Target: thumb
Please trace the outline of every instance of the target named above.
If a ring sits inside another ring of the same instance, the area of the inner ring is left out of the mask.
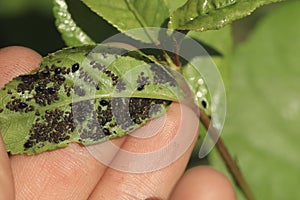
[[[21,74],[30,72],[36,68],[41,60],[41,56],[33,50],[23,47],[13,46],[15,47],[8,47],[0,49],[0,88],[2,87],[14,77]],[[14,190],[13,179],[9,159],[1,136],[0,139],[0,199],[11,199],[14,195]]]
[[[8,47],[0,49],[0,88],[4,86],[5,83],[9,82],[12,78],[21,74],[28,73],[32,71],[37,68],[42,58],[38,53],[28,48],[19,46],[11,46],[13,47]]]

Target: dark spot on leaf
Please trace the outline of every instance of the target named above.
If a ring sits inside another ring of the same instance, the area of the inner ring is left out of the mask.
[[[105,70],[104,73],[109,76],[113,75],[111,74],[113,73],[109,70]]]
[[[86,91],[79,86],[75,85],[74,88],[74,93],[79,96],[85,96],[86,92]]]
[[[56,91],[55,88],[51,87],[47,89],[49,94],[55,94]]]
[[[100,120],[99,120],[102,126],[104,126],[107,122],[106,118],[104,117],[100,117]]]
[[[168,73],[167,69],[165,69],[161,66],[152,63],[150,68],[154,74],[154,79],[155,83],[160,84],[164,84],[169,83],[169,85],[173,87],[177,85],[176,82],[176,80]]]
[[[79,65],[80,64],[76,63],[72,65],[72,71],[73,73],[77,71],[79,69]]]
[[[207,108],[207,103],[204,99],[203,101],[202,99],[201,104],[203,107],[203,108]]]
[[[111,77],[113,81],[117,81],[118,80],[118,76],[114,74],[111,76]]]
[[[142,91],[144,89],[144,85],[139,85],[137,88],[138,91]]]
[[[109,102],[103,99],[101,100],[100,101],[100,105],[104,106],[108,105]]]
[[[18,107],[21,109],[23,109],[27,107],[29,105],[23,102],[20,102]]]
[[[61,67],[56,67],[54,72],[56,73],[54,74],[60,74],[62,71]]]
[[[46,77],[50,75],[50,74],[49,70],[45,69],[47,70],[44,70],[40,73],[45,77]]]
[[[40,113],[37,109],[35,113],[36,116],[40,116]]]
[[[119,91],[126,90],[126,86],[125,82],[121,79],[120,78],[116,84],[116,90]]]
[[[31,112],[34,111],[34,107],[35,106],[31,105],[25,109],[25,113]]]
[[[136,82],[138,83],[138,87],[137,90],[140,91],[144,89],[144,86],[150,84],[150,82],[149,77],[145,76],[144,73],[145,72],[141,72],[139,76],[138,77],[137,81]]]
[[[103,133],[107,136],[111,134],[109,130],[106,128],[104,128],[103,131]]]
[[[28,141],[24,144],[24,148],[27,149],[31,148],[33,145],[34,144],[30,141]]]
[[[55,75],[54,77],[56,80],[65,81],[65,77],[61,75]]]
[[[46,88],[46,87],[42,85],[38,85],[35,89],[36,92],[42,92],[47,89]]]

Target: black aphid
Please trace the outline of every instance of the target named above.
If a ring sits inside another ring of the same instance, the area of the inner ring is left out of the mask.
[[[27,107],[29,105],[23,102],[20,102],[18,106],[20,109],[23,109]]]
[[[40,116],[40,113],[37,109],[35,113],[36,116]]]
[[[100,101],[100,105],[104,106],[108,105],[109,102],[103,99]]]
[[[104,127],[103,132],[106,136],[110,135],[110,131],[106,128],[105,129]]]
[[[79,65],[80,64],[76,63],[72,65],[72,71],[73,73],[77,71],[79,69]]]
[[[55,75],[54,77],[56,80],[65,81],[65,77],[61,75]]]
[[[45,86],[41,85],[38,85],[35,89],[36,92],[44,92],[42,91],[46,90]]]
[[[41,74],[45,77],[49,76],[50,74],[49,70],[46,69],[42,71]]]
[[[56,88],[50,87],[47,89],[49,94],[55,94],[56,90],[54,89]]]
[[[102,126],[104,126],[107,122],[106,118],[104,117],[99,118],[102,120],[100,121]]]
[[[202,100],[201,103],[203,107],[203,108],[207,108],[207,102],[204,100]]]
[[[137,88],[138,91],[142,91],[144,89],[144,85],[139,85]]]
[[[24,148],[27,149],[32,147],[33,145],[34,144],[30,141],[28,141],[24,144]]]
[[[55,70],[55,74],[60,74],[62,71],[61,67],[56,67]]]

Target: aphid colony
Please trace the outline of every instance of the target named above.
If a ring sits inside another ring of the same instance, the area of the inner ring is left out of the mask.
[[[95,79],[93,74],[82,65],[82,60],[70,61],[66,62],[63,58],[56,58],[54,54],[47,58],[54,58],[50,62],[46,62],[35,72],[17,77],[2,89],[2,95],[5,91],[5,96],[2,101],[3,105],[0,104],[0,114],[12,115],[12,112],[34,120],[26,134],[22,151],[27,152],[30,150],[30,154],[37,152],[41,149],[47,150],[46,146],[50,144],[57,144],[73,142],[78,142],[86,145],[95,143],[123,135],[141,126],[151,119],[158,116],[162,115],[172,101],[148,98],[114,97],[109,96],[103,97],[97,97],[90,96],[90,88],[96,91],[100,91],[106,88],[100,81]],[[156,84],[168,84],[168,86],[176,86],[176,81],[163,69],[158,65],[146,58],[142,58],[148,65],[153,77],[150,81],[147,73],[141,72],[137,75],[136,84],[136,91],[140,92],[144,90],[147,85]],[[106,65],[96,60],[90,60],[88,67],[99,72],[103,76],[109,79],[117,92],[124,91],[127,89],[126,83],[119,74],[107,68]],[[101,52],[102,58],[109,57],[112,53],[115,58],[129,55],[106,47],[106,52]],[[74,48],[69,51],[78,51]]]

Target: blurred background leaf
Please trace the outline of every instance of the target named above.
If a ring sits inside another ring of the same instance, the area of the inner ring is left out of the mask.
[[[246,1],[242,0],[209,0],[205,1],[201,0],[188,0],[185,4],[174,11],[171,16],[168,26],[170,29],[183,30],[203,31],[210,30],[216,30],[221,28],[229,24],[238,19],[240,19],[249,15],[256,9],[261,6],[269,4],[273,2],[282,1],[280,0],[250,0]]]
[[[44,0],[40,1],[32,0],[8,0],[10,1],[0,0],[0,48],[5,46],[18,45],[25,46],[33,49],[44,55],[50,52],[56,51],[58,49],[62,48],[64,44],[60,36],[55,27],[53,14],[52,13],[52,0]]]
[[[65,44],[55,26],[55,19],[52,12],[52,6],[53,8],[52,0],[44,0],[40,1],[32,0],[10,0],[8,1],[0,0],[0,48],[13,45],[19,45],[28,47],[34,49],[44,56],[51,52],[53,52],[65,46]],[[67,0],[72,17],[76,20],[77,24],[95,40],[100,43],[100,42],[119,32],[103,19],[92,12],[79,0]]]
[[[56,18],[55,23],[58,30],[61,34],[61,36],[67,46],[74,46],[89,45],[93,45],[96,43],[81,29],[83,28],[79,27],[69,11],[70,10],[68,5],[65,0],[53,0],[53,14]]]
[[[269,199],[275,200],[288,199],[300,199],[300,192],[298,188],[300,173],[299,145],[300,137],[299,131],[300,127],[300,59],[299,55],[300,49],[300,23],[296,20],[300,19],[300,1],[289,1],[281,4],[277,9],[273,9],[271,13],[260,21],[251,32],[248,38],[243,42],[239,44],[233,56],[231,67],[231,86],[228,95],[229,99],[227,121],[222,135],[231,152],[236,159],[257,198],[262,200]]]
[[[53,13],[51,13],[51,9],[52,3],[51,5],[51,0],[35,1],[37,0],[25,0],[27,1],[21,0],[11,0],[5,1],[7,0],[3,0],[1,1],[0,2],[0,15],[1,17],[6,16],[11,16],[18,15],[22,13],[29,12],[27,11],[34,12],[38,12],[48,15]]]

